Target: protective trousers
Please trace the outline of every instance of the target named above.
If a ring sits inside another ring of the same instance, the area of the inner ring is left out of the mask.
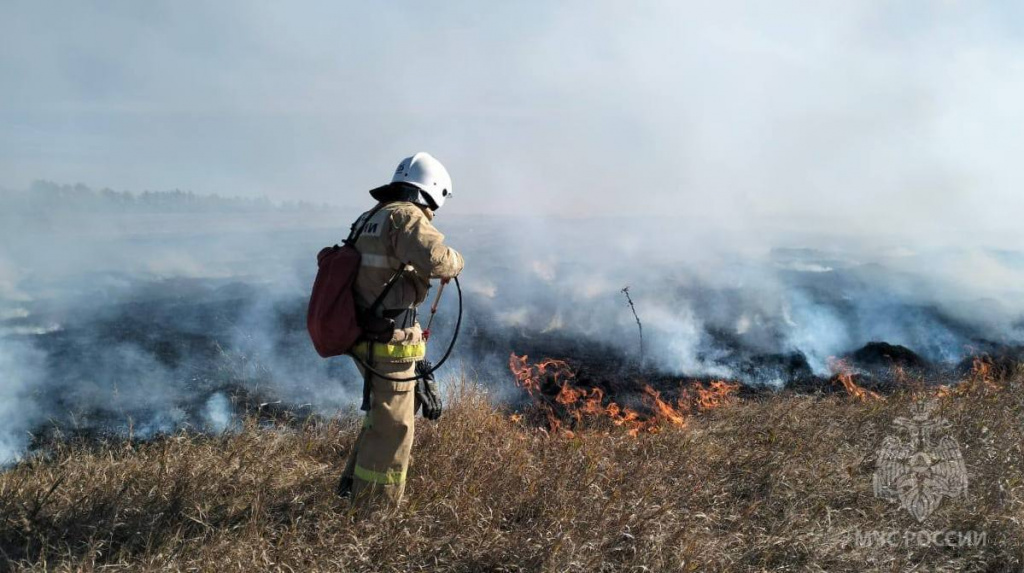
[[[351,500],[356,507],[365,506],[397,505],[403,497],[414,436],[415,394],[415,381],[397,382],[383,379],[366,371],[357,363],[362,376],[370,376],[371,388],[371,398],[370,407],[353,449],[349,455],[343,475],[352,479]],[[372,365],[374,369],[393,378],[410,378],[416,375],[414,357],[402,357],[400,362],[393,358],[387,362],[378,356]],[[383,352],[396,345],[373,345],[375,355],[379,346]]]

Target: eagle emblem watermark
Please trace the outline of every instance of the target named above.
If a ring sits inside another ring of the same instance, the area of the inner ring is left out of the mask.
[[[969,479],[959,445],[948,430],[952,426],[947,420],[934,416],[937,406],[936,401],[922,401],[912,405],[910,418],[898,417],[894,420],[895,433],[885,438],[879,451],[877,465],[873,478],[873,489],[876,497],[897,502],[921,523],[941,505],[943,498],[955,498],[965,494]]]

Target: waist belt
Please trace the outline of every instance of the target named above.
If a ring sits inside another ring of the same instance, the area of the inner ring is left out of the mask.
[[[424,358],[426,351],[426,343],[422,341],[415,344],[402,344],[370,343],[366,341],[361,341],[353,345],[350,352],[369,362],[379,360],[383,360],[387,362],[414,362]],[[370,349],[372,346],[372,354]]]

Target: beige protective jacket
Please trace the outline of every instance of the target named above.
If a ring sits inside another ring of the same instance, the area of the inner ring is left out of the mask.
[[[458,252],[444,244],[444,236],[432,225],[433,211],[410,202],[398,201],[385,204],[370,218],[355,245],[362,256],[360,269],[355,282],[356,303],[365,309],[370,306],[396,271],[406,264],[412,265],[415,273],[406,273],[383,301],[382,308],[388,310],[414,308],[426,300],[430,278],[453,278],[463,270],[464,259]],[[363,214],[356,223],[357,229],[372,211]]]
[[[355,246],[361,254],[361,264],[355,283],[356,303],[364,308],[369,307],[396,271],[407,264],[413,267],[389,293],[382,305],[383,310],[409,309],[421,304],[427,296],[430,278],[452,278],[460,273],[464,264],[462,256],[444,244],[444,237],[431,223],[433,212],[409,202],[392,202],[384,205],[374,214],[364,213],[356,223],[357,228],[366,220],[366,225]],[[414,439],[415,381],[396,381],[377,375],[370,375],[361,365],[360,370],[372,386],[372,402],[362,430],[349,458],[344,474],[352,479],[352,499],[357,506],[383,501],[397,504],[402,498]],[[409,379],[415,376],[416,361],[425,358],[426,346],[419,324],[397,329],[388,343],[358,342],[351,353],[391,378]]]

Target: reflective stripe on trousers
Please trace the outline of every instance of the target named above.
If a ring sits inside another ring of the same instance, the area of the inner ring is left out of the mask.
[[[383,485],[396,485],[405,483],[407,470],[379,472],[364,468],[356,463],[354,466],[354,477],[365,481]]]

